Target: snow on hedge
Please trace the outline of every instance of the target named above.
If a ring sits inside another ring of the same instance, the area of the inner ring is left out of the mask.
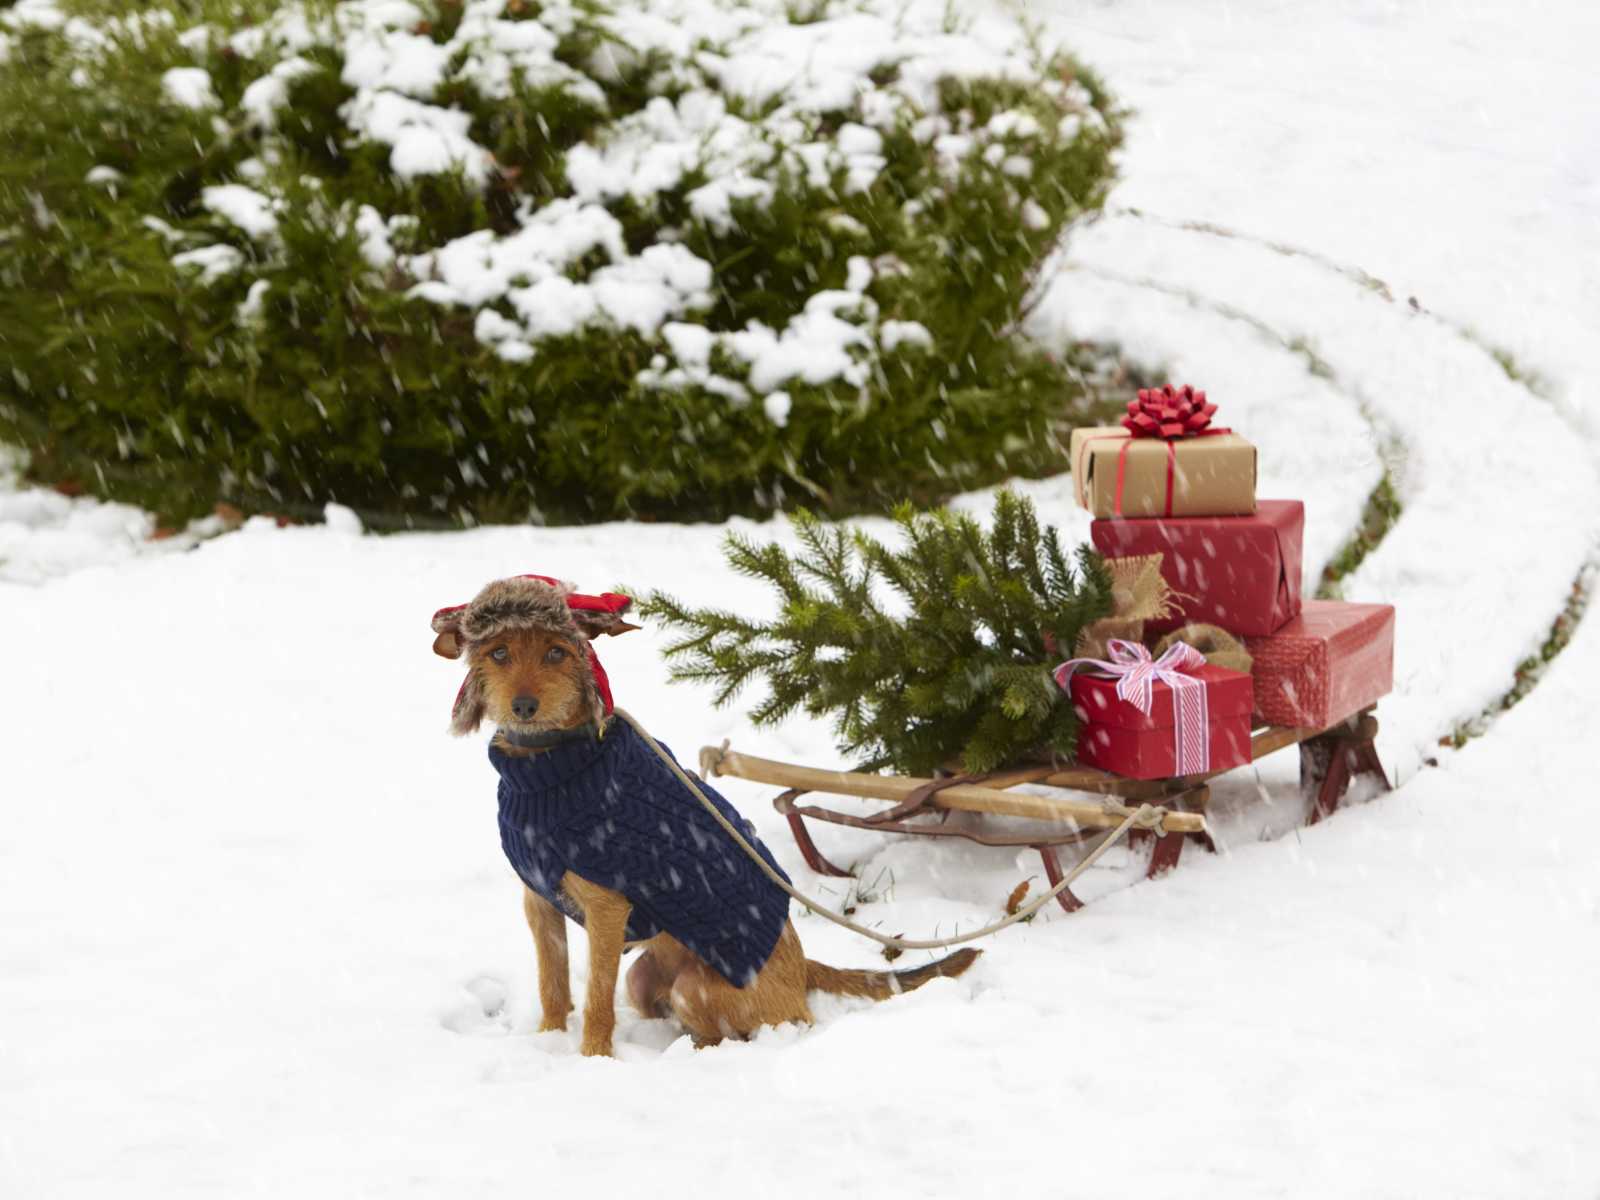
[[[1017,335],[1035,272],[1071,222],[1102,204],[1121,134],[1115,108],[1093,75],[1061,48],[1008,20],[952,21],[938,0],[237,0],[200,18],[174,0],[109,19],[69,15],[67,0],[26,0],[0,12],[10,63],[0,65],[0,234],[18,228],[0,319],[22,332],[8,345],[16,370],[0,382],[0,434],[30,449],[37,471],[187,519],[223,500],[243,509],[317,513],[330,498],[391,520],[570,520],[639,513],[710,516],[781,509],[799,494],[841,513],[1059,466],[1054,426],[1086,412],[1081,372]]]
[[[697,384],[734,400],[778,396],[766,410],[787,414],[779,389],[789,381],[862,383],[888,354],[930,348],[929,332],[915,321],[881,322],[869,288],[895,261],[853,259],[848,289],[818,289],[785,327],[694,334],[714,282],[714,267],[682,246],[671,227],[635,251],[625,245],[616,205],[647,206],[688,179],[705,180],[687,194],[692,214],[720,232],[737,229],[739,205],[766,205],[788,183],[824,190],[841,177],[847,194],[882,186],[884,134],[909,125],[953,181],[966,169],[988,169],[1015,180],[1014,204],[1038,208],[1022,191],[1031,175],[1030,146],[1046,132],[1032,113],[1004,111],[976,128],[941,103],[950,81],[1003,80],[1043,88],[1064,110],[1056,136],[1075,137],[1085,125],[1105,129],[1105,118],[1081,83],[1040,76],[1041,51],[1012,26],[952,31],[942,8],[853,1],[820,4],[798,24],[794,5],[770,0],[624,0],[600,11],[587,4],[467,0],[448,39],[431,36],[439,12],[407,0],[349,0],[330,9],[289,3],[264,22],[226,36],[226,46],[260,72],[220,121],[262,135],[262,150],[242,173],[256,182],[205,188],[203,205],[246,233],[269,259],[283,201],[270,180],[274,136],[296,80],[324,69],[309,57],[330,50],[353,97],[338,112],[350,139],[385,145],[396,177],[454,176],[481,190],[497,167],[490,149],[472,140],[472,113],[440,99],[441,91],[464,88],[489,101],[531,88],[604,113],[608,98],[596,80],[654,60],[663,64],[650,84],[662,94],[608,126],[604,138],[568,149],[563,166],[572,196],[521,205],[513,233],[479,230],[440,245],[395,250],[407,220],[366,205],[327,217],[358,229],[373,270],[397,269],[416,280],[413,296],[474,312],[477,337],[508,361],[529,361],[545,340],[607,327],[666,337],[663,350],[639,376],[654,389]],[[107,33],[43,0],[22,0],[0,18],[10,29],[67,27],[87,54],[106,42]],[[174,107],[205,111],[222,107],[206,69],[193,65],[165,71],[162,95]],[[222,243],[178,249],[171,258],[206,285],[248,265],[247,256]],[[557,58],[559,48],[581,30],[597,40],[585,74]],[[199,59],[222,33],[199,25],[181,36]],[[120,19],[117,30],[173,21],[165,11]],[[912,197],[903,209],[914,220],[924,205]],[[842,218],[840,236],[866,233]],[[860,114],[857,120],[829,121],[840,111]]]

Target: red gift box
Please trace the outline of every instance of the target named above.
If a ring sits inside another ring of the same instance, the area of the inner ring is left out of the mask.
[[[1078,670],[1070,678],[1070,692],[1076,712],[1083,723],[1078,742],[1078,762],[1137,780],[1166,778],[1178,774],[1174,688],[1159,680],[1153,683],[1150,713],[1144,714],[1130,701],[1117,697],[1118,679]],[[1251,676],[1208,664],[1185,672],[1205,684],[1209,720],[1206,735],[1210,771],[1219,771],[1251,761]]]
[[[1307,600],[1299,616],[1270,636],[1246,638],[1246,646],[1253,659],[1256,716],[1270,724],[1323,730],[1366,708],[1392,689],[1395,609],[1390,605]]]
[[[1301,501],[1259,500],[1254,515],[1095,520],[1090,526],[1094,547],[1108,559],[1162,553],[1162,575],[1175,594],[1182,615],[1172,620],[1146,622],[1146,633],[1163,633],[1190,622],[1215,624],[1239,636],[1268,635],[1279,629],[1301,610],[1302,542],[1305,509]]]

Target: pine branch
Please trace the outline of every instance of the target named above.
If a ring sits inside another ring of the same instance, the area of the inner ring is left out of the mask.
[[[717,704],[727,703],[753,680],[764,680],[768,692],[750,711],[755,725],[772,725],[800,712],[830,717],[841,752],[871,769],[887,766],[922,774],[958,759],[976,771],[1044,754],[1070,759],[1076,738],[1076,716],[1049,676],[1046,634],[1071,647],[1083,625],[1110,611],[1110,578],[1097,556],[1084,548],[1070,561],[1054,527],[1041,527],[1031,503],[1002,491],[987,530],[965,513],[897,511],[898,545],[801,515],[796,521],[797,553],[731,535],[725,546],[729,562],[739,573],[768,582],[779,595],[778,615],[766,622],[718,608],[695,609],[659,592],[646,599],[640,611],[678,632],[666,650],[674,679],[711,684]],[[900,598],[893,614],[878,605],[877,596],[890,592]]]

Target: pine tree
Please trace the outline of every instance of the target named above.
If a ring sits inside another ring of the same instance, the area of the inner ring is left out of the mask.
[[[774,724],[796,711],[832,716],[841,751],[870,770],[886,766],[920,775],[956,760],[973,773],[1041,755],[1073,758],[1078,722],[1049,673],[1083,626],[1106,615],[1111,609],[1111,579],[1098,555],[1082,547],[1073,570],[1055,527],[1042,527],[1030,502],[1002,491],[988,533],[972,517],[942,509],[918,514],[905,505],[894,513],[905,543],[897,548],[805,513],[795,519],[801,553],[731,535],[725,549],[735,570],[773,585],[780,597],[779,615],[767,622],[719,608],[692,609],[659,592],[648,598],[642,611],[684,632],[666,651],[674,679],[713,682],[718,706],[727,704],[752,680],[764,680],[769,690],[750,715],[757,726]]]

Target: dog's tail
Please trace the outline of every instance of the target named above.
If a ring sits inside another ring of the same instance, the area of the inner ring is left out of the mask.
[[[806,961],[806,985],[808,990],[819,990],[832,995],[867,997],[876,1000],[882,1000],[901,993],[912,991],[936,977],[955,977],[964,973],[982,952],[969,947],[922,967],[899,971],[848,970],[835,968],[812,960]]]

